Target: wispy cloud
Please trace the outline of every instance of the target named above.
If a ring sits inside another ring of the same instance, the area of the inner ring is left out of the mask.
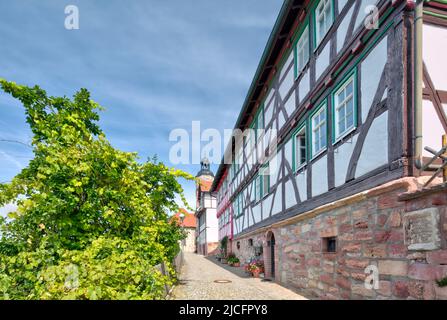
[[[30,85],[39,84],[52,95],[71,95],[82,86],[92,91],[92,97],[107,109],[101,113],[101,125],[114,145],[128,151],[138,151],[143,159],[154,154],[167,162],[170,144],[168,140],[169,132],[176,128],[189,129],[192,121],[200,120],[203,128],[215,128],[219,130],[233,127],[278,12],[283,1],[229,0],[222,2],[203,0],[188,1],[180,0],[161,1],[155,0],[135,0],[124,3],[119,0],[74,0],[70,2],[80,8],[80,30],[68,31],[63,28],[65,2],[49,0],[37,1],[0,1],[0,37],[2,45],[2,58],[0,62],[0,77]],[[27,140],[30,135],[23,112],[16,101],[0,92],[0,136],[7,135]],[[9,179],[25,162],[23,158],[10,159],[3,155],[0,159],[0,180]],[[0,150],[9,154],[23,154],[23,150],[12,150],[0,144]],[[186,183],[185,188],[190,198],[194,196],[194,183]],[[196,165],[180,167],[194,174],[199,169]]]

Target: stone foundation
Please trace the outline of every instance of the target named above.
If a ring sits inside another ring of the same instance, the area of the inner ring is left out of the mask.
[[[421,192],[416,191],[419,183],[415,179],[405,178],[358,195],[322,207],[288,221],[282,222],[235,239],[232,245],[233,252],[244,262],[254,256],[256,246],[262,246],[267,278],[271,276],[271,264],[269,240],[273,233],[275,240],[275,280],[285,286],[293,289],[309,298],[332,299],[447,299],[447,287],[440,288],[435,281],[447,277],[447,186],[439,187],[432,190]],[[336,238],[336,252],[326,252],[327,238]],[[371,271],[378,270],[378,279],[368,278],[367,268]],[[365,286],[365,279],[375,287],[370,289]],[[249,244],[251,238],[253,246]]]

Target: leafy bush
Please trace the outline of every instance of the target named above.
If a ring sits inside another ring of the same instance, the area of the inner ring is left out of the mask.
[[[2,89],[22,102],[33,134],[32,144],[34,157],[24,169],[9,183],[0,185],[0,206],[10,203],[16,203],[18,208],[5,219],[0,219],[0,298],[9,299],[162,299],[164,285],[171,285],[174,274],[170,264],[179,251],[179,241],[186,236],[176,223],[170,221],[168,211],[178,210],[175,199],[178,194],[186,203],[178,178],[193,179],[190,175],[178,170],[168,168],[154,158],[142,163],[138,159],[135,153],[122,152],[112,147],[97,124],[99,105],[91,100],[89,92],[83,89],[76,93],[73,100],[63,97],[48,97],[45,91],[37,87],[30,88],[0,79]],[[165,277],[154,267],[164,262],[171,274]]]

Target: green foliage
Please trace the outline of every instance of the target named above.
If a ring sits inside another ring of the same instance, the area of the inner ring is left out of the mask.
[[[172,272],[170,263],[179,251],[179,241],[185,237],[178,225],[170,221],[168,212],[178,209],[175,199],[178,194],[186,204],[178,178],[193,179],[190,175],[178,170],[168,168],[155,158],[139,164],[136,153],[122,152],[112,147],[97,124],[101,107],[90,99],[89,93],[85,88],[76,93],[73,100],[63,97],[48,97],[45,91],[37,87],[30,88],[0,79],[0,84],[3,90],[22,102],[33,134],[32,142],[34,157],[24,169],[8,184],[0,184],[0,206],[13,202],[17,204],[18,209],[9,215],[8,219],[0,219],[0,298],[13,299],[153,299],[162,298],[163,286],[171,282],[171,277],[164,277],[154,266],[164,262]]]
[[[440,280],[436,280],[438,286],[441,287],[447,287],[447,277],[444,277],[444,278]]]

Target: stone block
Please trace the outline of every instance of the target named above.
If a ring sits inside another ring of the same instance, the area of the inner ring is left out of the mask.
[[[393,283],[393,295],[398,298],[402,298],[403,299],[409,297],[410,293],[409,294],[408,283],[405,281],[397,281]]]
[[[408,250],[407,252],[407,247],[403,244],[390,244],[389,246],[388,244],[388,249],[389,257],[394,258],[404,258],[407,256]]]
[[[408,271],[408,265],[406,261],[388,260],[380,260],[378,264],[379,274],[382,275],[404,276],[406,276]]]
[[[433,264],[440,264],[447,265],[447,250],[436,250],[438,251],[427,252],[426,256],[427,260],[428,263]]]
[[[364,256],[372,258],[382,258],[386,257],[386,244],[367,244],[364,251]]]
[[[437,208],[432,208],[406,213],[403,218],[403,222],[405,233],[405,243],[408,247],[409,250],[435,250],[440,249],[441,242],[439,226],[439,212]]]
[[[371,298],[375,296],[375,291],[372,289],[370,289],[366,288],[364,284],[353,284],[352,287],[352,294],[357,295],[362,297],[366,297]]]
[[[379,288],[377,291],[380,295],[387,296],[387,297],[391,296],[392,292],[392,290],[391,281],[379,281]]]
[[[416,262],[417,263],[410,264],[408,271],[409,278],[417,280],[438,280],[444,278],[447,274],[447,266],[439,265],[433,265]]]
[[[395,211],[391,213],[389,218],[388,223],[390,227],[400,227],[401,223],[401,215],[400,213]]]
[[[347,259],[346,262],[346,266],[350,268],[361,269],[365,269],[370,263],[368,259]]]

